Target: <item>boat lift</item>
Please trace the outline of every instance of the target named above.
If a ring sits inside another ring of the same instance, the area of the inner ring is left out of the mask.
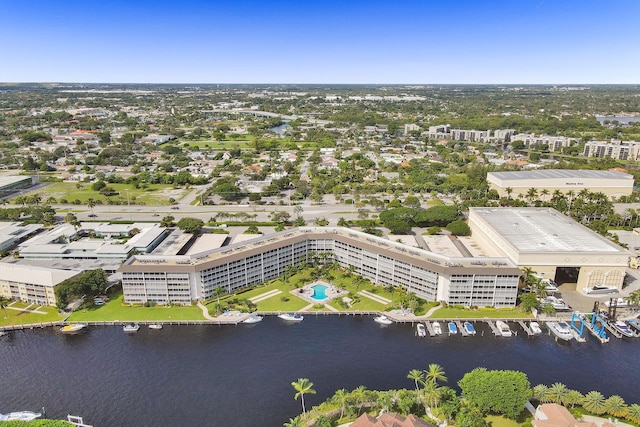
[[[609,342],[609,338],[607,337],[605,325],[606,325],[606,321],[596,313],[590,313],[591,317],[590,321],[583,315],[574,312],[572,315],[571,324],[571,328],[577,332],[581,338],[583,336],[585,327],[603,343]],[[575,324],[577,320],[580,324],[579,329]]]

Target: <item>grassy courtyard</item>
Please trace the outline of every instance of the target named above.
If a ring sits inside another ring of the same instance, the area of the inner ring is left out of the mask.
[[[531,313],[526,313],[517,308],[502,308],[498,309],[494,308],[489,308],[469,309],[458,307],[444,307],[436,310],[430,317],[436,319],[475,318],[479,319],[488,318],[498,319],[511,318],[532,318]]]
[[[132,306],[123,303],[123,297],[121,293],[114,296],[102,306],[97,306],[91,309],[83,309],[72,313],[68,320],[76,322],[99,321],[152,321],[191,320],[205,320],[201,310],[196,306],[173,306],[169,307],[161,306],[150,307]]]
[[[27,303],[19,302],[14,302],[11,307],[7,307],[3,310],[0,310],[0,326],[9,326],[62,321],[66,317],[64,314],[60,314],[55,307],[48,307],[31,305]],[[20,309],[35,310],[36,312],[16,310],[15,308]],[[37,313],[37,312],[42,312],[45,314]]]

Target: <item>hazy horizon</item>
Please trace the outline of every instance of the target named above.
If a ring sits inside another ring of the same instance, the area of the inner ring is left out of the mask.
[[[410,0],[403,2],[353,0],[345,3],[335,0],[299,2],[291,0],[261,1],[221,1],[187,0],[181,3],[145,0],[92,3],[71,0],[63,4],[41,0],[6,0],[0,4],[0,36],[5,40],[0,81],[123,84],[293,84],[456,85],[566,85],[637,84],[640,61],[636,18],[640,15],[640,2],[633,0],[612,0],[605,3],[593,0],[546,1],[542,0],[499,0],[480,2],[461,0],[447,2]]]

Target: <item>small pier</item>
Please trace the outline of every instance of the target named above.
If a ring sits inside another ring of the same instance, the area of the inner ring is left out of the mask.
[[[530,337],[535,335],[533,332],[526,323],[522,320],[518,320],[518,323],[527,334]]]
[[[460,333],[463,337],[465,337],[469,336],[468,332],[467,331],[460,320],[456,320],[455,323]]]
[[[495,336],[500,336],[501,334],[494,320],[486,320],[487,323]]]

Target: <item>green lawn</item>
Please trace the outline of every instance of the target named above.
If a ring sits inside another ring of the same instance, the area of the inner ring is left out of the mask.
[[[534,418],[527,412],[525,415],[524,411],[517,420],[510,419],[503,416],[491,415],[485,417],[485,421],[492,427],[526,427],[531,425],[531,420]]]
[[[192,149],[196,147],[203,151],[208,149],[217,150],[229,150],[236,147],[243,149],[251,148],[253,143],[253,137],[246,135],[242,139],[234,140],[224,140],[220,141],[210,140],[187,141],[189,140],[180,141],[177,145],[183,148],[186,144]]]
[[[452,307],[447,307],[445,308],[440,308],[433,313],[430,317],[436,319],[441,318],[445,319],[462,318],[476,318],[480,319],[485,318],[532,318],[531,313],[526,313],[518,309],[505,309],[483,308],[475,310]]]
[[[178,306],[166,307],[162,306],[152,307],[141,307],[137,306],[133,307],[123,304],[123,298],[121,294],[109,300],[105,305],[92,309],[76,311],[69,317],[69,321],[74,321],[78,322],[87,321],[145,321],[162,320],[166,321],[177,320],[205,320],[200,309],[196,306]]]
[[[58,310],[54,307],[40,307],[36,310],[46,312],[46,314],[31,313],[14,310],[7,308],[3,311],[0,311],[0,326],[20,325],[36,323],[55,322],[64,320],[65,316],[64,314],[59,314]],[[13,304],[14,307],[25,308],[28,304],[20,302]],[[7,316],[5,319],[5,311]]]
[[[98,192],[91,189],[91,183],[81,183],[59,182],[48,185],[45,190],[34,191],[28,194],[39,193],[45,203],[49,197],[54,197],[58,203],[63,198],[69,203],[79,200],[81,205],[85,207],[89,198],[108,204],[109,200],[125,205],[127,204],[127,188],[128,190],[129,203],[133,204],[137,202],[152,205],[169,205],[169,198],[173,198],[177,200],[181,199],[189,190],[181,188],[175,189],[169,184],[151,184],[146,188],[136,188],[131,184],[106,184],[114,189],[119,195],[107,197]]]

